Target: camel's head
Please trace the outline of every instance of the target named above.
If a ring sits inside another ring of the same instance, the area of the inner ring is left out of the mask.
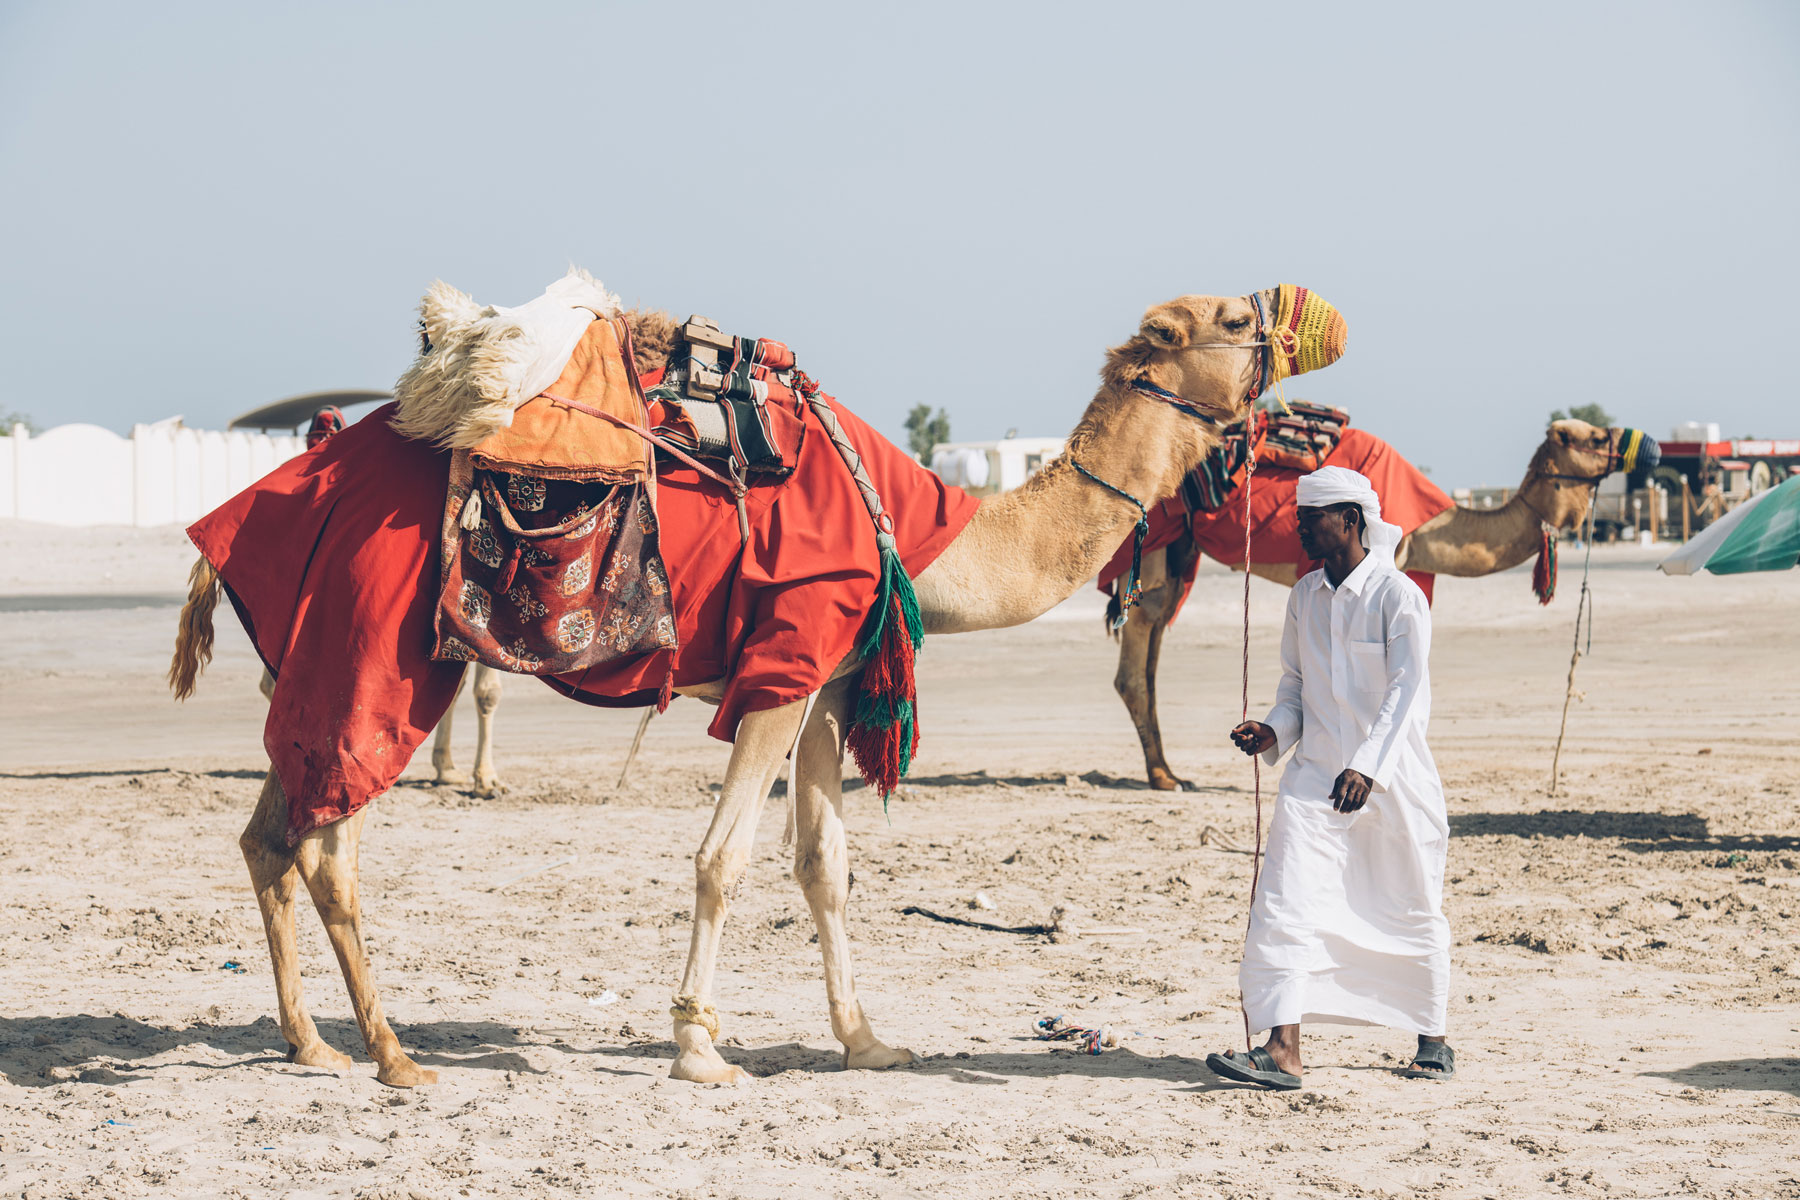
[[[1328,365],[1343,353],[1347,328],[1337,310],[1307,289],[1284,285],[1240,297],[1184,296],[1148,309],[1136,336],[1112,352],[1105,372],[1109,382],[1124,386],[1143,382],[1176,396],[1225,425],[1246,417],[1253,401],[1274,381]]]
[[[1625,427],[1602,428],[1581,420],[1569,418],[1553,421],[1533,459],[1528,478],[1548,480],[1557,499],[1555,514],[1546,513],[1560,528],[1574,528],[1586,515],[1588,504],[1599,481],[1617,471],[1631,472],[1652,470],[1660,461],[1660,448],[1654,439],[1641,431]]]

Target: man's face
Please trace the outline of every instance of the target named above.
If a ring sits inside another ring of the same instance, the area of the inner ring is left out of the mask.
[[[1335,505],[1327,507],[1298,506],[1297,511],[1299,540],[1303,552],[1314,561],[1321,561],[1344,549],[1360,536],[1359,527],[1351,513],[1355,505]]]

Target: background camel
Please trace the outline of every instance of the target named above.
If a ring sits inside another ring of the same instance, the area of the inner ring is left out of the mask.
[[[1109,353],[1099,390],[1068,440],[1066,452],[1021,489],[982,501],[965,528],[914,582],[926,632],[945,633],[1018,625],[1046,611],[1091,579],[1138,516],[1137,506],[1092,478],[1149,501],[1164,498],[1218,441],[1218,428],[1243,416],[1268,364],[1262,322],[1278,301],[1274,289],[1251,298],[1183,297],[1149,310],[1137,334]],[[833,1033],[843,1045],[845,1067],[876,1068],[911,1061],[912,1054],[877,1040],[856,995],[844,915],[850,883],[841,800],[842,760],[857,662],[847,659],[816,697],[748,714],[739,725],[720,799],[696,858],[696,897],[689,957],[671,1012],[678,1052],[671,1074],[693,1081],[736,1081],[747,1076],[717,1054],[718,1017],[711,1003],[715,960],[731,898],[747,866],[757,823],[772,782],[791,750],[795,756],[796,849],[794,870],[816,922]],[[240,841],[264,917],[277,983],[280,1023],[294,1061],[344,1071],[350,1059],[322,1041],[302,1001],[294,925],[294,899],[302,882],[311,894],[342,968],[364,1041],[382,1082],[404,1087],[436,1080],[404,1053],[383,1016],[363,942],[357,887],[357,851],[366,808],[287,845],[287,798],[272,770]],[[210,635],[210,605],[197,596],[185,611],[173,678],[192,683],[202,615]],[[640,357],[657,353],[659,315],[629,314]],[[723,680],[679,691],[713,701],[723,693]],[[1331,313],[1340,346],[1342,321]]]
[[[1481,510],[1453,506],[1426,520],[1401,541],[1395,560],[1403,570],[1466,577],[1488,575],[1522,563],[1540,551],[1544,524],[1559,530],[1575,530],[1585,518],[1599,480],[1621,468],[1619,449],[1631,430],[1599,428],[1578,419],[1553,421],[1529,465],[1519,489],[1500,508]],[[1149,785],[1158,790],[1179,790],[1187,785],[1167,764],[1155,701],[1156,674],[1164,632],[1179,610],[1201,553],[1191,537],[1184,534],[1166,547],[1145,553],[1141,602],[1130,610],[1120,634],[1120,653],[1114,683],[1140,737]],[[1253,550],[1252,574],[1290,587],[1299,575],[1293,562],[1256,562]],[[1241,570],[1241,554],[1228,565]],[[1116,598],[1123,580],[1112,585]]]

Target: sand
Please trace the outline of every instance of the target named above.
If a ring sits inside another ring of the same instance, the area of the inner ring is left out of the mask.
[[[912,781],[887,811],[867,790],[851,791],[852,925],[861,994],[879,1034],[922,1055],[918,1066],[879,1074],[839,1071],[808,914],[780,844],[782,804],[772,801],[719,961],[724,1054],[760,1077],[745,1087],[701,1087],[670,1081],[667,1005],[686,950],[692,869],[727,750],[703,736],[710,710],[684,700],[652,724],[632,781],[614,787],[636,716],[578,707],[527,681],[509,681],[499,717],[499,767],[513,791],[491,802],[431,786],[422,764],[372,812],[361,869],[368,936],[383,997],[400,1038],[443,1082],[406,1093],[376,1083],[317,920],[300,914],[308,997],[325,1037],[358,1059],[347,1079],[284,1063],[263,936],[235,842],[264,772],[256,662],[227,612],[217,660],[187,707],[169,703],[161,683],[190,555],[177,530],[62,530],[0,524],[0,1196],[1156,1196],[1800,1196],[1800,783],[1793,772],[1800,719],[1800,574],[1669,580],[1635,547],[1596,551],[1594,648],[1580,670],[1559,795],[1547,794],[1579,580],[1580,554],[1566,550],[1561,596],[1544,610],[1531,601],[1528,569],[1438,586],[1432,740],[1450,800],[1449,916],[1456,935],[1452,1032],[1462,1074],[1449,1084],[1397,1078],[1410,1039],[1386,1030],[1319,1027],[1308,1037],[1306,1089],[1283,1096],[1224,1085],[1203,1068],[1205,1053],[1242,1043],[1233,980],[1251,863],[1200,838],[1209,823],[1248,843],[1254,822],[1250,767],[1223,738],[1238,715],[1239,577],[1209,568],[1168,641],[1160,692],[1172,760],[1197,791],[1148,792],[1129,721],[1110,687],[1115,654],[1088,594],[1023,629],[933,640],[921,665],[924,742]],[[1065,905],[1078,923],[1145,931],[1059,941],[943,926],[898,912],[908,905],[1028,924]],[[1252,708],[1272,696],[1282,591],[1254,582]],[[1030,1021],[1055,1012],[1120,1031],[1121,1047],[1086,1057],[1031,1039]],[[467,766],[474,716],[465,698],[457,739]],[[997,903],[992,915],[966,907],[977,890]]]

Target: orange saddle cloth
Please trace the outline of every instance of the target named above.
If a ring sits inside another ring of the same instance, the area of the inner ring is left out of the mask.
[[[554,385],[515,409],[511,426],[488,437],[470,451],[474,467],[553,479],[596,480],[614,483],[638,483],[651,477],[650,446],[639,434],[564,402],[601,410],[639,427],[647,427],[649,419],[623,348],[620,330],[611,319],[595,319],[589,326]]]

